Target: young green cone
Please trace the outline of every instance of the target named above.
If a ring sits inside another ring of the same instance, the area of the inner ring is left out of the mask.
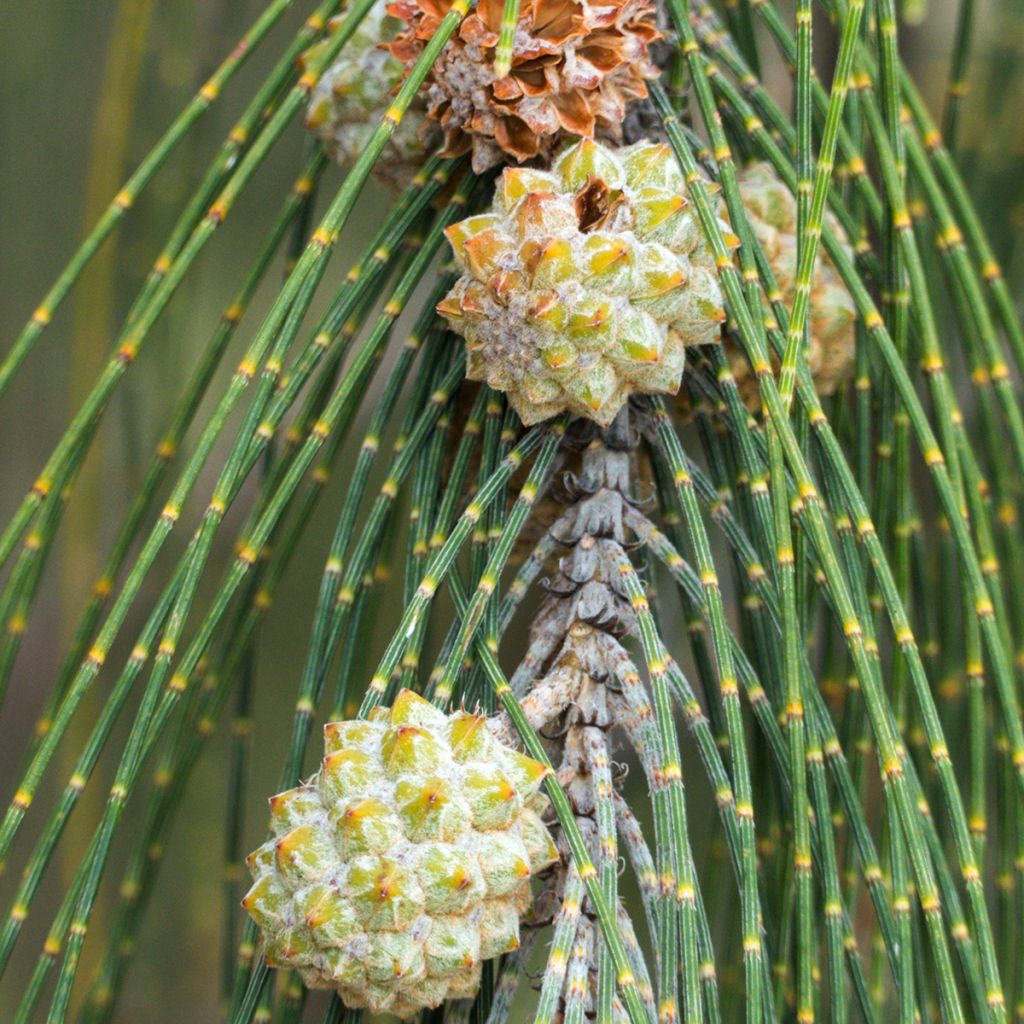
[[[242,904],[263,931],[267,964],[297,970],[308,988],[336,988],[347,1006],[406,1017],[448,999],[473,997],[479,983],[481,963],[518,947],[520,915],[532,904],[530,877],[557,860],[556,848],[540,816],[547,804],[540,790],[545,766],[503,745],[494,737],[485,718],[461,711],[448,716],[411,691],[402,690],[391,709],[381,709],[371,720],[333,723],[325,728],[326,755],[318,772],[303,785],[271,798],[271,838],[247,858],[254,882]]]
[[[504,392],[524,423],[531,424],[567,410],[607,426],[632,393],[676,393],[680,384],[687,346],[709,343],[717,337],[725,312],[713,261],[686,197],[681,173],[668,146],[642,143],[617,150],[585,139],[564,151],[550,170],[506,169],[499,181],[491,211],[452,225],[447,234],[463,274],[438,309],[467,341],[467,375]]]
[[[405,66],[381,46],[395,36],[401,23],[387,14],[385,2],[380,1],[370,8],[335,62],[327,69],[313,90],[306,118],[306,126],[318,136],[333,159],[347,167],[359,156],[391,101],[404,76]],[[374,178],[396,191],[405,188],[423,164],[428,148],[440,139],[440,130],[426,122],[423,102],[417,98],[395,130],[373,170]]]
[[[852,373],[855,359],[855,332],[856,308],[852,297],[826,253],[819,249],[812,274],[809,325],[809,345],[805,354],[819,395],[832,395]],[[787,306],[791,306],[795,289],[797,254],[797,210],[795,198],[769,164],[761,162],[747,166],[739,174],[739,192],[752,229],[774,274]],[[728,352],[731,369],[748,409],[759,410],[760,401],[757,383],[743,354],[730,344]],[[842,240],[851,259],[853,255],[840,223],[826,210],[825,221],[829,229]],[[719,214],[726,219],[727,213],[723,202]]]

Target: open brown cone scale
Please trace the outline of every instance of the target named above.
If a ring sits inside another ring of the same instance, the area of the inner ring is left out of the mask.
[[[582,0],[529,0],[522,5],[509,74],[499,80],[493,69],[504,0],[481,0],[443,51],[426,83],[426,99],[429,115],[440,123],[445,133],[445,154],[453,156],[472,150],[473,168],[479,173],[498,163],[550,157],[565,134],[618,142],[627,103],[647,96],[646,80],[658,74],[648,55],[648,45],[659,37],[651,0],[614,0],[601,6]],[[449,9],[451,0],[395,0],[387,10],[408,25],[388,47],[393,55],[411,67]]]

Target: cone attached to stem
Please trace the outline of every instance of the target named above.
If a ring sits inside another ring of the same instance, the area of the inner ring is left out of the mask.
[[[558,854],[540,815],[548,805],[540,789],[546,767],[500,743],[484,717],[460,711],[449,716],[410,691],[402,690],[391,709],[380,709],[370,720],[331,723],[325,729],[326,755],[319,770],[307,783],[271,798],[271,838],[247,858],[254,883],[242,904],[263,931],[267,964],[297,970],[307,987],[336,989],[347,1006],[406,1017],[449,999],[473,997],[479,984],[481,963],[518,947],[520,915],[532,905],[530,877],[550,865]]]
[[[627,103],[647,95],[646,80],[658,74],[649,58],[648,45],[659,37],[650,0],[614,0],[598,5],[585,0],[523,0],[513,39],[509,72],[499,76],[495,65],[505,0],[483,0],[469,13],[433,68],[425,90],[428,114],[443,126],[448,156],[472,151],[473,167],[479,173],[500,162],[548,159],[565,135],[619,141]],[[409,26],[388,47],[395,57],[409,67],[416,61],[450,6],[450,0],[394,0],[387,9]]]
[[[438,308],[468,344],[467,375],[505,393],[524,423],[531,424],[567,410],[607,426],[632,393],[674,393],[679,389],[687,346],[715,341],[725,316],[713,260],[685,196],[682,175],[668,146],[643,143],[617,150],[585,139],[562,152],[550,171],[506,168],[498,184],[492,209],[448,228],[448,237],[463,274]]]

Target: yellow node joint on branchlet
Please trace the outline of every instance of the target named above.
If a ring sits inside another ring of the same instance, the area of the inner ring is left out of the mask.
[[[221,200],[216,202],[208,209],[206,217],[210,221],[216,226],[223,222],[227,216],[229,207],[226,201]]]
[[[912,630],[908,627],[904,627],[897,631],[895,637],[897,644],[902,647],[907,647],[915,645],[915,638]]]
[[[880,883],[883,879],[881,871],[877,864],[870,864],[865,866],[863,873],[866,884],[872,886]]]
[[[251,566],[255,564],[258,558],[258,551],[249,545],[245,544],[238,549],[236,558],[245,565]]]

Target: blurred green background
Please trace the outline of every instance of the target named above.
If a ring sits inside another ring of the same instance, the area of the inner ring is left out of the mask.
[[[82,236],[136,164],[262,8],[255,0],[5,0],[0,46],[0,344],[6,349]],[[283,138],[179,291],[140,360],[119,388],[77,489],[0,717],[0,737],[22,737],[32,728],[102,559],[179,390],[301,162],[303,134],[298,123]],[[101,366],[122,317],[191,188],[280,49],[314,6],[297,3],[189,136],[100,254],[0,404],[3,470],[0,480],[0,514],[7,517],[21,498]],[[222,727],[191,782],[186,810],[164,854],[166,862],[116,1020],[161,1023],[216,1021],[220,972],[222,826],[225,808],[227,738]],[[964,167],[1010,277],[1020,292],[1024,183],[1020,172],[1024,127],[1013,119],[1022,85],[1011,73],[1024,41],[1005,29],[1023,6],[1019,1],[979,1],[971,89],[961,122]],[[345,481],[341,471],[322,507],[278,601],[261,646],[253,771],[246,834],[258,842],[264,823],[264,798],[274,787],[287,737],[283,725],[290,713],[322,561]],[[115,762],[102,760],[47,877],[0,992],[0,1021],[10,1020],[60,896],[82,853]],[[940,111],[957,3],[932,0],[925,23],[905,30],[902,49],[936,112]],[[365,240],[389,198],[369,185],[328,272],[342,274]],[[11,872],[0,880],[0,895],[6,907],[25,853],[57,789],[43,789],[14,850]],[[20,743],[0,745],[0,795],[7,800],[22,754]],[[91,929],[101,934],[115,899],[119,861],[113,863]],[[239,352],[282,276],[273,270],[232,351]],[[77,725],[62,748],[59,778],[65,778],[86,732]],[[332,168],[321,192],[330,193],[342,176]],[[82,978],[90,977],[97,942],[92,941]],[[81,717],[89,723],[99,704],[94,694]],[[234,530],[221,530],[221,565]],[[123,725],[108,747],[116,753],[125,739]],[[768,77],[784,91],[784,73],[776,67]],[[826,65],[830,42],[825,34],[819,48]],[[181,536],[159,568],[181,550]],[[229,356],[221,381],[238,360]]]

